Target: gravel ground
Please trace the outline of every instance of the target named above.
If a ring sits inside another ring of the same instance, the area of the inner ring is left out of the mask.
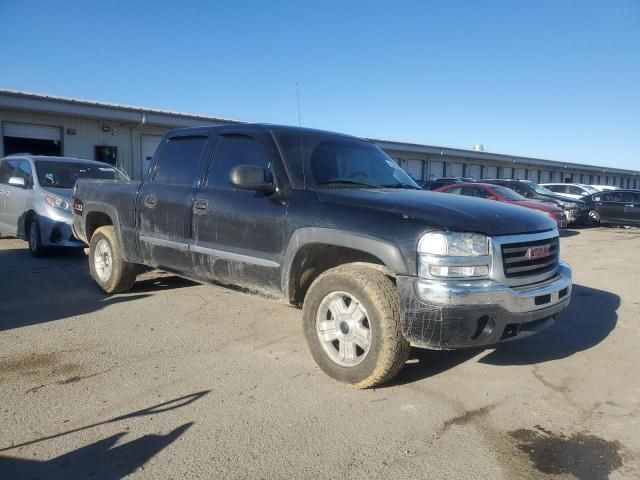
[[[200,285],[156,271],[143,275],[130,294],[107,297],[89,279],[86,256],[66,253],[39,260],[30,258],[23,241],[0,239],[0,478],[216,478],[493,478],[563,478],[598,479],[640,478],[640,326],[639,230],[600,228],[566,231],[561,242],[563,258],[573,264],[575,285],[572,303],[553,327],[534,337],[493,349],[444,352],[413,350],[409,362],[394,385],[361,392],[331,381],[311,362],[301,332],[300,311],[269,300],[218,287]]]

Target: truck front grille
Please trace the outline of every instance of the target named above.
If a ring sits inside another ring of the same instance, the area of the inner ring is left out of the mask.
[[[516,278],[537,275],[552,271],[558,266],[559,258],[559,241],[558,237],[554,237],[546,239],[526,242],[503,244],[501,245],[504,274],[506,278]]]

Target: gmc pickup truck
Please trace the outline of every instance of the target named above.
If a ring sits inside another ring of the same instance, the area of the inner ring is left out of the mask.
[[[72,201],[74,234],[89,245],[89,264],[92,277],[106,293],[125,292],[133,286],[140,266],[156,267],[197,281],[236,286],[302,308],[303,330],[310,353],[320,368],[333,379],[364,389],[393,379],[408,358],[410,345],[438,350],[483,346],[525,337],[552,325],[555,315],[569,304],[572,288],[570,267],[559,260],[559,237],[555,222],[548,216],[520,207],[481,199],[423,191],[392,159],[371,142],[340,134],[283,126],[249,124],[173,130],[164,136],[143,182],[81,180],[76,183]]]

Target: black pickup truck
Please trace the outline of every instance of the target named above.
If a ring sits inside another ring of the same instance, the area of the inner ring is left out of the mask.
[[[311,354],[322,370],[335,379],[364,389],[390,380],[404,365],[411,345],[437,350],[489,345],[530,335],[554,323],[554,316],[569,304],[571,293],[571,269],[559,259],[559,236],[553,219],[525,208],[486,200],[424,191],[376,145],[360,139],[333,133],[283,126],[248,124],[183,129],[166,133],[143,182],[79,180],[73,193],[74,233],[90,246],[89,263],[92,277],[105,292],[116,293],[131,289],[141,266],[156,267],[199,281],[237,286],[303,308],[303,330]]]

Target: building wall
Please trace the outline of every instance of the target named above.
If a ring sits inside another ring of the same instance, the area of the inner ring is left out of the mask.
[[[597,184],[605,184],[625,187],[640,188],[640,178],[634,175],[626,176],[571,169],[560,167],[533,165],[508,161],[471,159],[448,155],[441,155],[411,152],[386,147],[385,151],[416,180],[426,180],[447,175],[456,176],[473,176],[477,178],[490,178],[494,177],[527,179],[541,183],[570,181]],[[0,110],[0,128],[4,122],[13,122],[60,127],[62,131],[62,151],[65,156],[94,159],[94,149],[95,145],[114,146],[118,147],[118,167],[125,171],[134,179],[140,179],[144,172],[141,144],[141,135],[162,135],[171,128],[113,121],[93,120],[71,116],[51,115],[28,111]],[[0,157],[4,156],[3,145],[0,140]],[[75,129],[75,135],[69,134],[68,129]],[[109,131],[103,131],[103,127],[109,127]],[[203,125],[211,122],[202,121]],[[195,124],[191,119],[189,125]]]
[[[94,159],[94,149],[95,145],[106,146],[114,146],[118,148],[118,167],[125,171],[133,178],[140,178],[142,173],[142,164],[140,139],[142,134],[163,135],[169,128],[144,125],[140,127],[136,125],[102,121],[73,117],[49,115],[32,112],[4,111],[0,110],[0,127],[6,122],[12,122],[61,127],[62,133],[62,152],[64,156],[88,159]],[[4,156],[4,145],[0,140],[0,157]],[[75,130],[75,134],[69,134],[68,129]],[[110,127],[108,132],[103,131],[103,127]]]

